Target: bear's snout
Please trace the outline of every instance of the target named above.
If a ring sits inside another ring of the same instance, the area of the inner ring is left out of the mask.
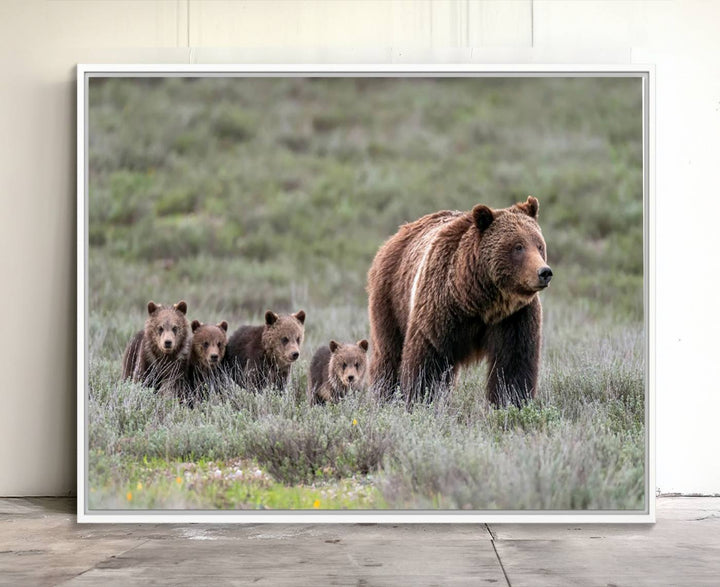
[[[299,352],[295,351],[290,354],[290,357],[291,361],[294,361],[298,359],[299,357]]]
[[[164,343],[164,348],[167,349],[171,349],[173,345],[172,340],[165,340]]]
[[[360,372],[354,369],[350,370],[349,368],[348,372],[344,373],[341,377],[341,381],[343,386],[349,389],[354,389],[360,384],[362,380],[362,376]]]
[[[538,270],[538,276],[540,284],[544,287],[546,287],[552,279],[553,273],[549,266],[545,266]]]
[[[215,363],[218,362],[219,358],[219,355],[217,354],[211,354],[210,357],[210,361],[211,363]]]

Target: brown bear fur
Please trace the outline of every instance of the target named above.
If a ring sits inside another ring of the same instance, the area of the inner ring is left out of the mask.
[[[185,372],[190,349],[191,333],[186,316],[187,302],[181,301],[172,306],[163,306],[150,301],[148,305],[148,314],[144,330],[137,333],[127,346],[123,358],[123,379],[129,378],[146,386],[173,394],[177,392],[178,387],[182,382]]]
[[[280,315],[268,310],[265,315],[265,324],[258,326],[243,325],[233,333],[228,342],[225,360],[226,368],[237,383],[250,389],[259,390],[269,387],[275,389],[284,389],[289,376],[291,365],[298,359],[304,336],[305,311],[301,310],[292,315]]]
[[[190,324],[193,334],[190,354],[187,369],[187,383],[186,398],[190,404],[195,399],[205,399],[208,392],[212,390],[223,381],[223,371],[220,365],[226,352],[228,323],[224,320],[216,325],[208,325],[195,320]]]
[[[539,203],[533,196],[526,201],[504,209],[493,210],[483,205],[476,205],[471,212],[440,211],[404,225],[378,251],[368,275],[369,308],[373,357],[370,367],[372,389],[387,398],[399,385],[409,405],[416,399],[431,400],[437,389],[453,382],[458,367],[487,358],[488,366],[487,398],[496,405],[519,404],[535,395],[539,367],[542,315],[538,292],[548,286],[552,273],[546,262],[545,244],[537,219]]]
[[[368,340],[362,340],[354,344],[343,344],[331,340],[328,346],[320,347],[313,356],[310,367],[308,385],[308,395],[311,403],[323,404],[330,401],[336,401],[346,395],[349,391],[360,389],[364,382],[367,360]]]

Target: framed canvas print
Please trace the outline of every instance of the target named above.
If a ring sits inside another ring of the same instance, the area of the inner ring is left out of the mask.
[[[197,521],[240,522],[549,522],[654,522],[652,222],[652,71],[649,67],[291,66],[82,66],[78,70],[78,511],[80,522]]]

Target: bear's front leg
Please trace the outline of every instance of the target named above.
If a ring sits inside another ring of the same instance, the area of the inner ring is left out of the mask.
[[[333,395],[332,390],[328,382],[326,382],[316,391],[316,403],[323,404],[331,402],[333,399]]]
[[[411,330],[408,334],[403,350],[401,368],[401,387],[409,407],[416,400],[432,402],[440,387],[449,385],[452,380],[452,365],[448,357],[442,355],[419,330]]]
[[[141,383],[142,385],[146,385],[146,372],[148,369],[147,361],[141,345],[139,349],[137,359],[133,370],[132,377],[132,381]]]
[[[284,391],[286,388],[288,383],[290,372],[290,367],[274,367],[271,371],[268,377],[268,381],[267,386],[276,391]]]
[[[489,363],[489,370],[487,386],[488,401],[501,408],[511,403],[519,407],[535,396],[539,371],[542,319],[542,311],[539,298],[535,297],[531,303],[497,324],[490,327],[487,332],[487,356]]]

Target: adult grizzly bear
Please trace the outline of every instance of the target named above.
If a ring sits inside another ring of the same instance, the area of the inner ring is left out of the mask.
[[[164,306],[150,301],[147,306],[148,314],[144,329],[136,333],[127,346],[123,356],[122,367],[122,379],[130,378],[134,381],[172,395],[176,394],[183,380],[189,354],[191,337],[190,326],[186,317],[187,305],[185,300],[171,306]]]
[[[299,358],[300,350],[304,336],[304,324],[306,315],[303,309],[291,315],[279,315],[269,310],[265,313],[265,324],[256,326],[244,325],[237,329],[228,340],[224,363],[232,378],[240,385],[256,390],[261,390],[268,387],[281,390],[286,388],[292,364]]]
[[[528,197],[526,202],[503,209],[494,210],[484,205],[476,205],[470,212],[440,211],[404,225],[378,251],[368,274],[369,312],[374,356],[369,367],[372,388],[383,397],[388,397],[399,384],[408,404],[416,400],[432,400],[438,387],[452,383],[458,367],[486,358],[489,365],[487,397],[495,405],[520,404],[535,395],[539,366],[542,314],[538,292],[548,286],[553,274],[546,261],[545,243],[537,221],[539,205],[537,198]]]

